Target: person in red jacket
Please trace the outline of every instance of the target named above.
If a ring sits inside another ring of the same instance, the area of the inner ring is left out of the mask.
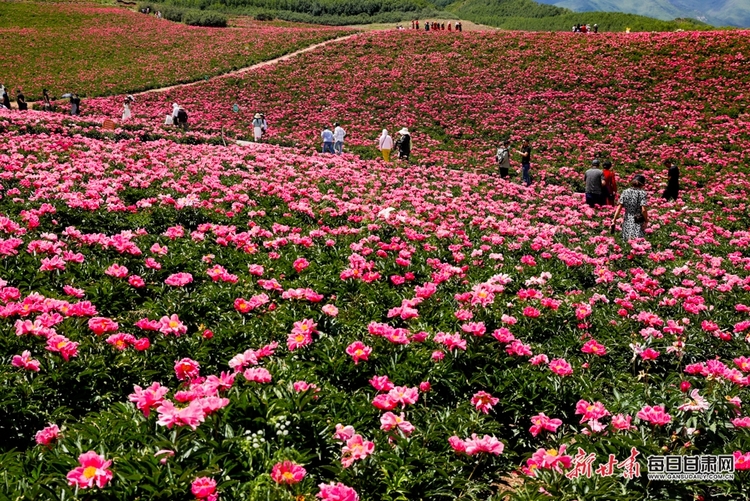
[[[606,160],[603,164],[604,190],[604,200],[607,206],[614,206],[617,192],[617,183],[615,174],[612,168],[612,163]]]

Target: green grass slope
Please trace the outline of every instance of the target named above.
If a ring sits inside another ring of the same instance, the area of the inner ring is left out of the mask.
[[[695,20],[685,20],[665,21],[638,15],[615,12],[575,12],[556,6],[539,4],[530,0],[465,0],[454,3],[447,9],[460,18],[505,29],[539,31],[569,31],[575,23],[598,24],[601,31],[624,31],[629,28],[633,31],[674,31],[678,29],[689,30],[709,29],[713,27]]]

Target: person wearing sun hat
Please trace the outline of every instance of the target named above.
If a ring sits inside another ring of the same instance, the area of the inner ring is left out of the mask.
[[[260,113],[255,113],[252,123],[254,135],[254,141],[259,142],[263,134],[263,119]]]
[[[395,145],[398,150],[398,159],[404,159],[409,160],[411,149],[411,139],[409,131],[405,126],[398,132],[400,135],[395,144]]]

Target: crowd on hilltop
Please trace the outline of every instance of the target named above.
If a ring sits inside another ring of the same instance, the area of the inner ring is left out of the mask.
[[[461,21],[455,21],[455,29],[454,27],[454,23],[452,22],[445,23],[425,21],[423,27],[424,25],[424,31],[428,32],[431,31],[445,31],[446,29],[450,32],[454,30],[457,32],[462,32],[462,25]],[[420,24],[419,20],[412,20],[411,25],[412,30],[420,30]]]
[[[572,27],[572,31],[575,33],[593,34],[597,34],[599,30],[598,24],[594,24],[593,26],[586,24],[577,24]]]
[[[41,107],[42,111],[56,111],[57,106],[55,102],[57,99],[49,94],[48,89],[43,89]],[[61,96],[62,99],[69,99],[70,107],[70,114],[74,116],[79,114],[81,100],[76,93],[66,93]],[[12,109],[10,96],[6,87],[0,83],[0,109]],[[28,110],[29,104],[20,87],[16,92],[15,98],[17,110],[24,111]]]

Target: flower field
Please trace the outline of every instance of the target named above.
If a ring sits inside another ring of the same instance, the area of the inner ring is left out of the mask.
[[[499,140],[510,138],[518,148],[522,137],[531,137],[540,176],[553,169],[579,167],[599,150],[611,156],[616,166],[639,169],[661,166],[661,159],[675,156],[691,167],[726,168],[746,161],[747,139],[746,121],[748,73],[743,70],[748,52],[747,32],[611,34],[588,38],[565,33],[434,33],[406,32],[372,32],[340,45],[334,44],[239,78],[233,77],[161,94],[144,96],[133,113],[158,124],[175,101],[190,111],[193,127],[217,131],[223,126],[244,138],[252,137],[250,123],[256,110],[264,111],[270,124],[269,141],[286,145],[319,146],[321,129],[335,121],[343,123],[351,151],[373,158],[377,152],[372,146],[384,127],[393,133],[406,125],[412,131],[414,154],[421,162],[465,167],[490,167]],[[117,116],[122,106],[119,97],[90,102],[92,110]],[[232,103],[238,103],[243,111],[233,114]]]
[[[324,27],[288,26],[243,21],[231,28],[203,28],[186,26],[121,8],[90,3],[6,3],[0,4],[0,49],[3,55],[2,82],[14,98],[16,88],[21,88],[29,101],[40,99],[45,87],[53,97],[72,91],[86,97],[136,92],[210,77],[286,54],[309,45],[344,34],[344,30]]]
[[[234,77],[139,98],[133,120],[111,133],[100,129],[101,120],[118,112],[116,97],[86,100],[86,117],[0,111],[0,337],[0,427],[2,491],[10,499],[436,500],[541,499],[745,499],[750,461],[750,414],[747,409],[750,363],[750,266],[747,73],[740,71],[749,43],[743,33],[670,34],[581,38],[566,34],[468,33],[457,36],[389,32],[365,34],[239,78]],[[582,169],[599,150],[614,162],[623,184],[635,170],[648,175],[649,238],[627,244],[607,230],[612,209],[592,210],[582,202]],[[647,456],[710,454],[733,457],[735,480],[680,482],[648,481]],[[531,138],[535,181],[530,188],[499,180],[490,162],[497,140]],[[264,104],[273,144],[224,145],[219,129],[244,138],[248,115],[224,106],[233,101]],[[412,164],[374,160],[374,140],[382,126],[414,130],[415,158]],[[352,155],[313,154],[321,127],[341,119]],[[684,190],[678,203],[659,200],[662,159],[678,159]],[[159,125],[172,100],[190,110],[191,131],[183,134]]]

